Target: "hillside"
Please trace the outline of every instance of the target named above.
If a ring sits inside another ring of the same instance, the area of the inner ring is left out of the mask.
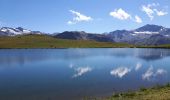
[[[85,40],[74,40],[60,39],[56,38],[46,35],[20,35],[22,36],[4,37],[0,37],[0,46],[1,50],[3,48],[99,48],[116,47],[131,47],[131,45],[126,44],[122,43],[118,43],[104,42],[89,41]]]

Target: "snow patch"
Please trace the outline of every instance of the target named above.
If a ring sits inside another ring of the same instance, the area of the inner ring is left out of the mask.
[[[159,32],[154,32],[144,31],[142,32],[133,32],[136,34],[151,34],[149,35],[155,34],[159,34]]]

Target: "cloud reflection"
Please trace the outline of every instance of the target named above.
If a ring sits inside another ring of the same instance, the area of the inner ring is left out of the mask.
[[[142,79],[145,80],[149,81],[154,79],[159,76],[163,75],[167,73],[167,71],[163,69],[157,69],[156,72],[154,72],[153,67],[152,65],[150,68],[149,66],[149,69],[142,75]]]
[[[116,69],[115,69],[110,72],[110,74],[116,77],[122,78],[124,76],[132,70],[126,67],[120,67]]]
[[[138,71],[142,66],[142,64],[141,63],[137,63],[135,69],[135,71]]]
[[[75,73],[76,72],[72,77],[74,78],[79,77],[93,70],[92,69],[92,68],[88,66],[86,67],[77,67],[73,64],[71,64],[73,63],[69,64],[69,68],[74,69]]]
[[[76,74],[73,75],[73,78],[81,76],[86,73],[92,71],[92,68],[90,67],[78,67],[80,68],[75,68]]]
[[[145,80],[150,80],[151,76],[152,78],[154,74],[153,69],[153,67],[152,66],[150,67],[149,68],[142,76],[142,79]]]
[[[161,75],[167,73],[167,71],[163,69],[158,69],[156,73],[156,75]]]

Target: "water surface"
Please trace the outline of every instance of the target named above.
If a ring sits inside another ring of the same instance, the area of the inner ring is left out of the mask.
[[[170,81],[170,49],[142,49],[114,48],[106,49],[1,49],[0,52],[0,100],[81,100],[85,97],[99,97],[108,96],[115,92],[125,91],[130,90],[134,90],[138,89],[142,87],[149,87],[158,84],[165,84]]]

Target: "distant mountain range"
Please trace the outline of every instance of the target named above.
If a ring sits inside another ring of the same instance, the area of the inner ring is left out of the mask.
[[[3,27],[1,28],[0,29],[0,36],[13,36],[20,35],[33,34],[46,34],[39,31],[33,31],[25,29],[21,27],[15,28],[7,27]]]
[[[133,44],[148,45],[154,45],[165,44],[169,44],[170,42],[170,28],[166,28],[162,26],[154,25],[150,25],[148,24],[144,26],[134,30],[118,30],[111,32],[106,35],[108,35],[116,42],[124,42]]]
[[[141,45],[155,45],[166,44],[170,44],[170,28],[166,28],[162,26],[154,25],[147,24],[147,25],[141,27],[133,30],[118,30],[107,33],[100,34],[94,33],[96,34],[91,33],[87,33],[83,31],[66,31],[61,33],[57,33],[49,34],[38,31],[33,31],[21,28],[21,27],[16,28],[4,27],[0,28],[0,36],[14,36],[19,35],[34,34],[49,35],[56,38],[66,39],[79,40],[91,40],[103,42],[118,42],[134,44]]]
[[[97,34],[87,33],[83,31],[66,31],[62,33],[60,33],[54,36],[54,37],[63,39],[67,39],[80,40],[91,40],[103,42],[114,42],[114,40],[107,35],[101,34]]]

